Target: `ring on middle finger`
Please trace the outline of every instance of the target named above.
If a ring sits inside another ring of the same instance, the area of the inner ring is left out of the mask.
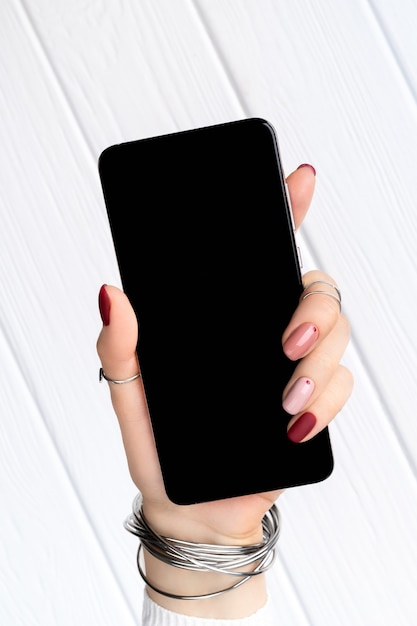
[[[341,292],[338,286],[333,283],[329,281],[323,280],[316,280],[309,283],[304,287],[300,300],[304,300],[313,295],[325,295],[332,298],[338,302],[339,306],[339,310],[341,311],[341,300],[342,302]],[[308,289],[320,284],[325,285],[333,290],[332,292],[328,289]]]

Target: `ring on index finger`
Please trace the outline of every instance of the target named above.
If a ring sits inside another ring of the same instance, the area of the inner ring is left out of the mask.
[[[306,285],[303,290],[300,300],[304,300],[313,295],[324,295],[328,296],[332,298],[338,302],[340,311],[341,311],[341,304],[342,298],[340,289],[334,284],[328,281],[324,280],[315,280]],[[333,291],[326,289],[313,289],[309,290],[310,288],[320,284],[325,285],[333,289]]]

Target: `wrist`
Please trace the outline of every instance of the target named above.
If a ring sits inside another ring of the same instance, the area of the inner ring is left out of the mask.
[[[134,501],[132,514],[127,518],[125,524],[126,529],[139,537],[141,541],[138,553],[138,569],[147,586],[150,598],[159,605],[176,613],[198,617],[207,617],[227,619],[243,618],[252,615],[265,605],[267,597],[264,572],[273,564],[276,543],[279,536],[280,527],[278,510],[273,504],[263,518],[260,528],[244,534],[244,540],[229,542],[207,543],[206,536],[194,537],[192,541],[183,536],[179,538],[164,536],[151,527],[143,512],[141,494]],[[189,537],[188,523],[181,530]],[[256,537],[254,542],[248,542],[251,536]],[[205,523],[201,528],[208,528]]]
[[[220,501],[181,506],[177,506],[165,498],[156,500],[149,497],[143,499],[143,512],[150,526],[160,535],[197,543],[205,543],[219,545],[249,545],[262,541],[263,532],[262,521],[265,515],[272,507],[282,492],[276,491],[263,494],[256,494],[238,497]]]
[[[250,616],[264,606],[267,600],[267,594],[265,574],[257,574],[236,588],[211,597],[204,597],[200,599],[189,599],[185,600],[167,596],[166,593],[176,595],[191,596],[207,596],[230,587],[244,578],[215,572],[198,572],[186,570],[169,565],[156,558],[143,548],[143,563],[145,568],[147,581],[153,586],[164,591],[164,595],[147,585],[147,592],[150,598],[158,605],[168,610],[184,615],[207,618],[226,619],[236,619]],[[254,563],[246,569],[251,572],[258,564]]]

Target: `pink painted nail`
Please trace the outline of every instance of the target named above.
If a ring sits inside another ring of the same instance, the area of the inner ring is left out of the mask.
[[[286,412],[292,415],[294,415],[301,411],[312,394],[314,390],[314,382],[310,379],[306,377],[301,377],[293,385],[287,395],[283,403],[283,407]]]
[[[292,442],[297,443],[302,441],[311,431],[314,427],[316,423],[316,417],[312,413],[306,412],[300,416],[288,430],[287,435]]]
[[[297,360],[313,345],[318,338],[318,328],[313,324],[307,322],[300,325],[290,336],[286,341],[283,347],[284,352],[289,359],[293,360]]]
[[[103,285],[100,290],[99,295],[99,309],[102,320],[104,325],[108,326],[110,322],[110,308],[111,304],[110,299],[108,293],[106,289],[106,285]]]
[[[306,163],[299,165],[297,169],[306,168],[306,167],[311,169],[315,177],[316,175],[316,171],[314,167],[310,164]]]

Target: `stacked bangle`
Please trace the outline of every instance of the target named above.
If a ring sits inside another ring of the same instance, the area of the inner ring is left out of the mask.
[[[127,530],[138,537],[140,541],[137,554],[137,564],[140,575],[147,585],[158,593],[171,598],[185,600],[193,600],[214,597],[237,588],[255,576],[263,573],[271,567],[275,558],[275,548],[280,532],[280,517],[279,512],[275,504],[268,510],[262,521],[263,537],[261,543],[243,546],[232,546],[195,543],[161,536],[150,527],[143,514],[142,505],[142,497],[140,492],[133,501],[132,513],[126,518],[124,525]],[[159,589],[148,580],[141,564],[141,550],[142,545],[152,555],[161,561],[171,566],[193,571],[227,574],[240,579],[230,586],[211,593],[200,595],[179,595]],[[256,567],[252,570],[247,570],[247,566],[257,562]]]

